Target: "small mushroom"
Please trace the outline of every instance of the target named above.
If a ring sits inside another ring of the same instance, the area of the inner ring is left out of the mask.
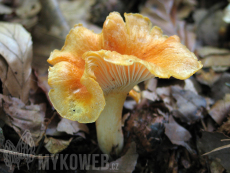
[[[109,154],[114,153],[118,155],[122,149],[124,141],[121,126],[123,104],[130,90],[137,84],[153,77],[168,78],[172,76],[179,79],[186,79],[202,68],[201,62],[197,60],[196,56],[191,52],[182,44],[177,36],[168,37],[163,35],[161,29],[157,27],[152,27],[151,23],[149,19],[139,14],[125,14],[126,24],[118,12],[112,12],[107,18],[103,26],[103,30],[101,34],[97,34],[85,28],[80,24],[75,26],[66,37],[65,44],[61,50],[54,50],[47,61],[54,66],[49,68],[48,84],[52,87],[49,93],[50,99],[54,107],[61,116],[65,118],[83,123],[87,123],[96,122],[97,138],[100,149],[105,153]]]

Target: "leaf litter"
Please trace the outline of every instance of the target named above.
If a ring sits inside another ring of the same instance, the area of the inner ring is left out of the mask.
[[[95,124],[82,124],[62,118],[53,109],[48,97],[49,88],[47,81],[47,70],[49,65],[46,61],[51,51],[55,49],[60,49],[70,28],[75,24],[80,23],[98,33],[102,30],[100,21],[104,21],[107,14],[112,11],[127,12],[137,12],[149,17],[152,23],[162,28],[166,35],[179,35],[181,41],[201,59],[204,67],[192,77],[184,81],[177,80],[172,78],[166,80],[155,78],[140,84],[138,93],[141,98],[138,103],[129,96],[125,103],[123,113],[123,128],[125,139],[125,147],[120,156],[109,160],[109,169],[117,164],[119,169],[114,172],[132,172],[136,173],[165,172],[230,172],[228,161],[230,156],[229,150],[230,120],[229,97],[230,89],[229,84],[230,66],[229,62],[230,43],[228,38],[230,33],[228,21],[227,8],[228,2],[221,0],[220,2],[187,0],[163,0],[129,1],[111,0],[107,1],[101,0],[94,0],[87,2],[79,0],[39,0],[28,1],[24,0],[8,1],[0,1],[0,31],[0,77],[2,86],[0,96],[0,126],[3,132],[0,141],[2,145],[8,138],[16,144],[25,130],[30,130],[36,149],[36,154],[48,154],[52,153],[61,154],[102,154],[97,144]],[[0,154],[0,172],[10,172],[3,163],[3,158]],[[21,172],[28,171],[22,162],[19,166]],[[19,169],[14,166],[11,172]],[[73,171],[82,171],[80,167]],[[36,165],[31,170],[37,170]],[[83,170],[88,173],[93,170]],[[23,143],[29,144],[28,140]]]

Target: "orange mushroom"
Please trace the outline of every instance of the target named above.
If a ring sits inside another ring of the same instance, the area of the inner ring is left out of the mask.
[[[197,61],[197,57],[182,44],[177,36],[168,37],[163,35],[161,29],[157,27],[152,27],[151,23],[149,19],[139,14],[125,14],[126,24],[118,12],[112,12],[107,18],[103,26],[103,30],[101,34],[96,34],[80,25],[76,25],[70,32],[66,38],[65,44],[61,50],[54,50],[47,61],[54,66],[49,68],[48,84],[52,87],[49,93],[50,99],[54,107],[60,115],[71,120],[78,121],[84,123],[96,122],[97,136],[99,146],[104,153],[110,154],[112,151],[117,154],[122,150],[124,140],[121,125],[121,118],[123,105],[127,95],[132,88],[137,84],[153,77],[168,78],[172,76],[179,79],[185,79],[191,76],[202,67],[201,61]]]

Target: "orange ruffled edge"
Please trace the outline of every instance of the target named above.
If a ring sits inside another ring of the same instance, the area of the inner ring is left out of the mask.
[[[96,34],[80,25],[77,25],[71,30],[66,39],[65,44],[61,50],[55,50],[47,61],[54,66],[49,68],[48,84],[53,88],[49,93],[50,99],[54,107],[60,115],[66,118],[84,123],[94,122],[98,118],[106,103],[104,97],[103,92],[93,73],[93,69],[90,69],[89,63],[85,64],[87,57],[92,56],[93,51],[99,52],[101,60],[114,64],[127,66],[136,63],[141,63],[155,76],[162,78],[168,78],[172,76],[179,79],[185,79],[189,77],[201,68],[202,64],[198,61],[194,54],[181,44],[179,38],[175,36],[168,37],[163,35],[159,27],[152,27],[149,19],[139,14],[125,14],[126,24],[123,20],[119,13],[113,12],[107,18],[104,24],[102,34]]]

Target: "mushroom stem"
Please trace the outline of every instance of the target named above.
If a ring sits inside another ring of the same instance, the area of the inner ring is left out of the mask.
[[[123,105],[127,95],[127,93],[110,93],[106,95],[105,94],[105,98],[106,104],[104,108],[104,109],[99,117],[96,122],[97,136],[99,146],[103,153],[109,154],[113,154],[118,155],[121,151],[123,147],[124,140],[123,137],[123,133],[121,128],[122,122],[121,124],[122,117],[122,113]]]

